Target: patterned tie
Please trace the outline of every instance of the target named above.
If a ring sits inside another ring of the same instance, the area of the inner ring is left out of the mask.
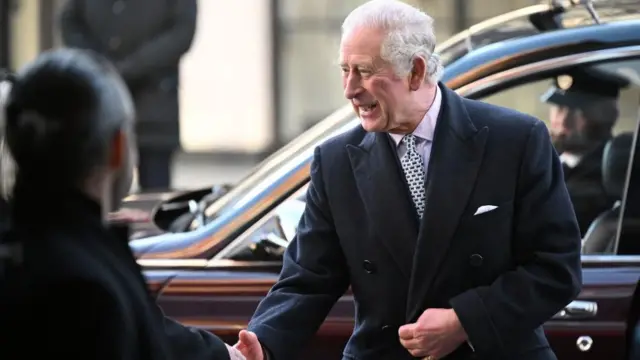
[[[419,217],[421,219],[425,208],[425,170],[422,156],[418,153],[416,145],[416,138],[413,134],[405,135],[402,140],[406,144],[407,151],[401,159],[401,163],[414,204]]]

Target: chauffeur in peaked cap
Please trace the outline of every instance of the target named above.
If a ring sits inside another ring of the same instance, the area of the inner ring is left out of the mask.
[[[557,77],[552,87],[542,95],[541,100],[551,105],[550,114],[550,131],[551,137],[563,163],[565,179],[576,213],[582,235],[586,232],[592,220],[605,210],[612,206],[613,200],[608,198],[603,188],[601,166],[604,147],[612,135],[612,129],[619,117],[618,98],[620,90],[628,85],[628,81],[619,76],[595,69],[587,69],[581,68]]]
[[[576,69],[567,74],[555,77],[553,86],[541,96],[542,101],[549,103],[576,108],[582,107],[585,103],[590,101],[613,100],[617,100],[621,88],[625,88],[629,83],[627,80],[619,76],[596,69]]]

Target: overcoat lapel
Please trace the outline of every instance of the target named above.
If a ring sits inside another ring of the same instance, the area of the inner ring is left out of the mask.
[[[390,254],[404,275],[409,279],[418,231],[418,223],[414,208],[410,200],[406,184],[398,167],[397,155],[389,142],[388,135],[384,133],[367,133],[358,146],[346,145],[357,187],[364,205],[371,224],[378,238]]]
[[[426,190],[426,207],[422,220],[414,257],[407,303],[407,322],[414,322],[425,309],[425,304],[432,283],[446,255],[460,218],[468,203],[469,197],[474,187],[477,175],[482,161],[485,144],[489,128],[476,129],[467,113],[461,98],[451,90],[441,85],[443,95],[440,114],[437,122],[428,171]]]

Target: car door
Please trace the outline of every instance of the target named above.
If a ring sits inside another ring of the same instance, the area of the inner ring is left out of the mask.
[[[640,224],[638,220],[640,217],[640,143],[639,139],[640,133],[640,121],[636,133],[636,137],[634,143],[634,156],[631,162],[632,166],[628,179],[629,186],[626,194],[626,198],[623,224],[618,242],[617,253],[621,256],[626,255],[633,258],[636,266],[635,271],[637,278],[637,266],[640,261]],[[627,338],[628,360],[640,359],[640,279],[637,283],[633,299],[629,308],[626,322],[627,328],[626,334]]]
[[[569,304],[543,326],[551,345],[559,359],[625,359],[631,331],[638,318],[638,280],[640,276],[640,232],[638,232],[640,179],[637,152],[638,121],[640,93],[640,59],[625,59],[625,60],[579,65],[583,70],[603,69],[612,73],[621,74],[631,80],[621,92],[616,103],[617,111],[608,114],[617,116],[610,138],[604,141],[600,161],[601,179],[604,191],[611,200],[609,206],[593,218],[587,219],[591,226],[583,235],[583,287],[577,299]],[[546,92],[553,83],[559,86],[572,80],[566,73],[572,72],[566,67],[555,76],[524,83],[484,98],[486,102],[512,107],[535,116],[548,123],[550,115],[550,106],[539,99]],[[571,190],[572,169],[565,166],[565,178],[570,194]],[[594,113],[607,113],[601,109],[591,108]],[[576,212],[582,216],[589,212]],[[586,154],[581,161],[587,158]]]
[[[304,186],[259,220],[212,259],[198,263],[192,262],[192,267],[183,266],[163,289],[158,301],[165,314],[185,324],[213,332],[229,344],[234,344],[237,340],[239,331],[246,328],[257,306],[277,280],[281,267],[282,253],[295,234],[297,225],[305,207],[304,196],[307,187]],[[352,296],[348,292],[336,304],[325,321],[316,334],[302,358],[308,360],[339,359],[353,329],[354,308]],[[179,265],[179,261],[174,261],[174,265]]]
[[[640,277],[640,236],[640,204],[638,196],[640,189],[640,169],[638,155],[638,122],[635,131],[619,133],[612,141],[604,160],[603,168],[608,169],[616,166],[607,162],[629,163],[625,168],[619,167],[618,181],[624,181],[622,200],[617,204],[619,211],[610,211],[616,215],[614,218],[601,217],[592,224],[593,233],[587,233],[583,241],[583,251],[588,252],[587,247],[589,241],[599,241],[598,237],[593,238],[589,235],[606,236],[613,235],[614,245],[613,249],[598,253],[583,253],[583,288],[577,300],[573,302],[546,324],[545,329],[550,340],[560,359],[570,358],[591,359],[627,359],[627,352],[632,333],[638,318],[639,304],[638,284]],[[599,228],[604,228],[607,234],[595,233]],[[604,181],[616,181],[606,177]],[[614,221],[607,225],[606,220]]]

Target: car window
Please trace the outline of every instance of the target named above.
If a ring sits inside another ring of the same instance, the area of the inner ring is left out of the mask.
[[[306,206],[305,195],[309,184],[306,184],[292,195],[282,202],[273,210],[261,219],[241,236],[233,241],[230,245],[216,255],[214,259],[227,259],[241,261],[281,261],[285,249],[295,236],[298,224]]]
[[[628,233],[629,221],[623,221],[625,196],[629,182],[629,166],[633,153],[632,149],[638,126],[638,107],[640,96],[640,60],[629,60],[570,69],[552,78],[533,82],[518,86],[481,99],[489,103],[514,108],[544,121],[548,128],[557,151],[563,164],[564,178],[572,201],[583,239],[583,254],[615,254],[619,245],[617,241],[621,233]]]

